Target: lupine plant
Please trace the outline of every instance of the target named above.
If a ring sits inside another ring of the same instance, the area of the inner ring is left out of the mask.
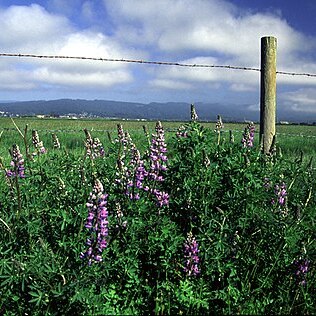
[[[214,130],[217,135],[218,139],[217,143],[219,146],[220,142],[221,131],[224,127],[224,123],[223,125],[222,119],[220,115],[217,116],[217,121],[215,126],[215,130]]]
[[[6,181],[10,190],[10,196],[12,196],[12,199],[18,201],[18,207],[17,212],[18,214],[22,206],[22,199],[20,186],[19,181],[18,179],[25,178],[25,172],[24,159],[17,144],[14,144],[9,152],[10,152],[11,160],[10,164],[11,168],[9,169],[5,169],[5,174],[7,178]],[[13,190],[14,187],[16,191],[16,195],[14,196]]]
[[[198,269],[199,257],[198,252],[199,252],[198,248],[198,244],[195,238],[192,233],[193,232],[189,232],[185,243],[184,246],[184,250],[185,264],[184,271],[187,275],[188,276],[195,276],[199,274],[199,267]]]
[[[12,159],[10,164],[11,168],[8,170],[6,172],[7,177],[12,178],[18,177],[19,178],[25,178],[25,171],[23,155],[21,153],[18,145],[14,144],[11,149],[10,151],[11,159]]]
[[[215,127],[209,129],[200,124],[194,105],[191,106],[191,120],[167,138],[162,123],[158,121],[152,136],[146,129],[143,142],[139,142],[119,125],[116,140],[92,137],[86,129],[80,152],[72,151],[63,144],[61,150],[50,150],[36,159],[21,153],[15,144],[10,150],[10,156],[1,158],[0,191],[0,229],[2,236],[0,243],[0,315],[52,315],[167,314],[316,314],[315,287],[316,278],[315,261],[316,172],[311,161],[305,164],[300,156],[296,161],[279,155],[279,149],[268,155],[261,152],[253,125],[247,125],[244,135],[217,136],[226,134],[221,117]],[[37,151],[41,152],[43,146],[35,133],[32,140]],[[23,141],[27,149],[31,140],[24,136]]]
[[[57,135],[54,133],[52,135],[53,144],[53,148],[56,149],[60,149],[61,146]]]
[[[157,187],[156,183],[163,182],[164,180],[163,173],[168,169],[166,164],[168,159],[166,155],[167,151],[164,135],[164,131],[162,125],[159,120],[156,125],[156,134],[152,134],[152,143],[150,149],[150,162],[151,160],[150,170],[148,173],[149,180],[153,183],[150,191],[156,198],[158,207],[161,207],[165,205],[168,205],[169,201],[169,196],[167,192],[162,191]]]
[[[32,141],[33,145],[36,150],[37,151],[33,153],[33,155],[40,154],[45,154],[46,152],[46,150],[44,146],[42,141],[40,141],[38,133],[36,130],[33,130],[32,133]]]
[[[297,259],[299,260],[295,260],[294,264],[295,268],[295,274],[298,284],[302,286],[305,286],[307,282],[306,279],[307,275],[309,271],[310,261],[307,259]]]
[[[81,259],[87,259],[90,266],[94,262],[98,262],[102,261],[102,255],[103,249],[107,247],[108,225],[108,220],[107,199],[108,195],[103,192],[104,191],[102,183],[97,179],[94,186],[93,190],[90,194],[89,200],[87,204],[88,211],[88,215],[86,221],[85,226],[89,231],[89,236],[87,239],[86,244],[88,247],[86,251],[81,253],[80,256]]]
[[[104,148],[99,138],[92,138],[90,132],[86,129],[84,129],[84,131],[86,138],[85,142],[86,156],[93,160],[99,157],[104,157],[105,153]]]
[[[243,147],[253,147],[254,136],[255,130],[255,124],[254,126],[253,122],[250,122],[245,128],[243,135],[242,142]]]

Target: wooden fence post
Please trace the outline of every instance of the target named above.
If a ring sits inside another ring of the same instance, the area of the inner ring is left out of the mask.
[[[275,133],[276,107],[276,57],[277,39],[274,37],[271,36],[267,37],[261,37],[261,67],[260,102],[260,140],[263,145],[263,153],[269,153]]]

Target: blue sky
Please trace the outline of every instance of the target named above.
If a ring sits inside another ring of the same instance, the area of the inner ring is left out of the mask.
[[[315,24],[316,0],[238,0],[232,1],[212,0],[70,0],[14,1],[0,0],[0,53],[13,53],[43,54],[170,61],[176,62],[232,65],[254,67],[260,67],[260,37],[269,35],[278,37],[277,70],[316,73],[316,29]],[[259,73],[218,69],[199,69],[107,62],[31,59],[0,57],[0,100],[29,100],[70,98],[107,99],[150,103],[171,101],[188,102],[203,102],[237,105],[246,104],[250,110],[257,111],[259,107]],[[316,119],[316,78],[282,76],[278,74],[278,105],[288,110],[310,112]]]

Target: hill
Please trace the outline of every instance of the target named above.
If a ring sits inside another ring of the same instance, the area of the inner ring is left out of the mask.
[[[51,115],[58,116],[70,114],[76,115],[93,116],[115,118],[138,119],[165,120],[190,120],[190,104],[182,102],[173,102],[161,103],[153,102],[148,104],[142,103],[113,101],[109,100],[94,100],[72,99],[59,99],[46,101],[44,100],[33,101],[11,102],[4,101],[0,103],[0,111],[15,115],[29,116],[36,115]],[[249,104],[240,105],[212,103],[201,103],[199,102],[195,104],[198,115],[201,120],[216,120],[217,114],[219,114],[227,121],[242,121],[246,120],[259,121],[259,111],[249,110]],[[311,117],[309,113],[300,113],[278,110],[278,120],[294,122],[311,122],[316,119]]]

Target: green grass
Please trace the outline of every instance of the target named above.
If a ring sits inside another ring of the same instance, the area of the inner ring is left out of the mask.
[[[27,124],[28,128],[28,138],[31,142],[31,131],[34,129],[38,131],[41,139],[48,149],[52,148],[52,142],[51,133],[56,133],[64,149],[69,150],[83,150],[83,146],[84,136],[83,129],[86,128],[91,132],[93,137],[99,137],[101,141],[105,146],[109,142],[108,133],[114,139],[117,134],[116,132],[117,124],[122,124],[125,130],[129,132],[137,144],[141,146],[145,139],[143,131],[144,124],[150,133],[154,132],[155,125],[154,121],[119,120],[99,119],[80,119],[76,120],[70,119],[42,119],[30,117],[14,118],[15,123],[23,133]],[[303,152],[305,159],[309,159],[316,154],[316,126],[288,125],[276,125],[278,145],[281,149],[283,154],[290,157],[298,157]],[[22,139],[10,118],[0,118],[0,156],[4,157],[7,156],[8,150],[14,142],[23,147]],[[236,140],[240,142],[246,123],[224,123],[223,138],[229,139],[228,131],[232,130]],[[173,137],[177,128],[186,122],[179,122],[163,121],[162,123],[166,132],[166,138]],[[206,122],[201,124],[206,128],[214,129],[216,123],[212,122]],[[259,133],[259,126],[256,124],[256,140],[258,145]]]

